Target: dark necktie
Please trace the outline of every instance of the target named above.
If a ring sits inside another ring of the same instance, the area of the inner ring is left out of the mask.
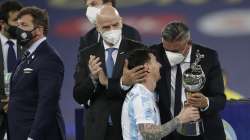
[[[13,72],[14,68],[17,63],[17,59],[16,54],[14,48],[14,43],[13,42],[9,40],[8,42],[7,40],[7,44],[9,45],[8,49],[7,60],[7,64],[8,72]]]
[[[182,103],[181,99],[182,93],[182,73],[181,68],[179,63],[177,66],[176,78],[175,83],[175,101],[174,112],[174,116],[178,115],[178,114],[181,110]]]
[[[105,62],[106,66],[107,74],[108,78],[111,78],[112,76],[114,64],[114,59],[113,61],[112,55],[113,51],[117,49],[115,48],[109,48],[105,50],[109,52],[108,53],[106,64]]]

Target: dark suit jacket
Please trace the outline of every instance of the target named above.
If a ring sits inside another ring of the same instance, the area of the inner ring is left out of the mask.
[[[6,97],[5,92],[4,77],[4,61],[2,49],[2,44],[0,39],[0,127],[2,126],[4,119],[4,114],[5,114],[3,110],[3,108],[4,104],[1,103],[1,99],[7,98]],[[17,58],[21,58],[22,52],[22,48],[21,46],[17,46]]]
[[[104,140],[104,138],[108,122],[108,117],[111,113],[111,118],[115,129],[114,134],[117,140],[122,140],[121,125],[121,112],[123,101],[126,95],[126,91],[123,91],[120,86],[120,79],[122,75],[123,67],[125,58],[127,53],[135,49],[145,47],[145,46],[139,43],[129,40],[123,38],[120,45],[116,61],[113,72],[113,77],[109,79],[108,84],[108,88],[104,88],[98,81],[96,87],[93,83],[89,75],[90,73],[88,66],[88,62],[90,54],[100,57],[102,63],[102,67],[106,74],[105,61],[105,51],[102,42],[92,46],[84,49],[80,52],[79,59],[74,77],[75,78],[74,95],[74,99],[80,104],[84,104],[87,109],[85,111],[85,140]]]
[[[10,140],[26,140],[29,136],[35,140],[65,140],[64,124],[59,105],[60,92],[63,80],[64,74],[64,68],[63,63],[60,58],[52,48],[48,45],[46,41],[43,41],[38,47],[33,54],[29,55],[27,59],[21,62],[16,69],[11,79],[10,99],[9,104],[8,120]],[[32,69],[28,73],[27,68]]]
[[[80,37],[80,45],[79,50],[83,49],[82,48],[90,46],[94,44],[98,43],[98,33],[96,29],[97,28],[94,28],[92,29],[88,32],[87,32],[85,36]],[[141,41],[141,38],[139,32],[134,28],[128,25],[124,24],[123,23],[122,32],[122,36],[126,37],[126,38],[137,41]],[[101,38],[100,36],[99,42],[101,42]]]
[[[224,93],[224,88],[222,76],[222,72],[220,66],[220,65],[216,51],[203,47],[197,44],[193,44],[192,48],[191,57],[191,63],[194,62],[196,50],[199,49],[201,54],[205,54],[205,58],[201,60],[200,64],[203,69],[207,79],[205,84],[201,92],[202,93],[209,98],[209,107],[207,111],[201,112],[201,117],[203,120],[205,132],[204,136],[204,140],[225,140],[225,135],[223,126],[219,115],[219,111],[223,110],[225,103],[226,99]],[[168,122],[171,118],[170,107],[171,79],[171,68],[168,60],[164,50],[162,44],[158,44],[160,45],[155,45],[151,47],[156,56],[158,60],[163,66],[160,71],[162,79],[158,81],[156,91],[159,95],[159,107],[161,118],[162,123]],[[167,140],[174,140],[173,135],[169,135]]]

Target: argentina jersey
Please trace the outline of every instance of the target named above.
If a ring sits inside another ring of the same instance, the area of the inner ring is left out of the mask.
[[[160,125],[160,117],[158,108],[155,101],[155,93],[152,92],[147,89],[144,85],[140,84],[136,84],[127,95],[123,104],[121,121],[122,127],[123,139],[126,140],[143,140],[143,138],[141,135],[137,126],[139,124],[145,123],[149,123],[153,124]]]

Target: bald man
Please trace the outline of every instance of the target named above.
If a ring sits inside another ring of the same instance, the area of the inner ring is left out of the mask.
[[[84,4],[86,7],[86,16],[92,25],[94,25],[95,27],[88,31],[85,35],[80,37],[80,43],[79,50],[84,49],[84,48],[102,41],[101,35],[98,32],[96,28],[96,18],[97,14],[102,6],[105,5],[110,5],[114,7],[116,7],[116,0],[83,0]],[[122,36],[123,36],[130,39],[138,41],[141,41],[141,38],[139,33],[135,28],[124,23],[123,22],[122,32]]]
[[[122,33],[122,19],[116,9],[111,6],[104,6],[100,11],[97,17],[96,23],[97,29],[104,40],[95,45],[86,48],[81,51],[79,55],[79,61],[76,67],[76,71],[74,75],[75,80],[74,91],[74,99],[80,104],[84,104],[86,109],[85,114],[85,121],[84,140],[122,140],[121,123],[121,112],[123,101],[126,95],[127,91],[122,90],[119,82],[126,83],[126,78],[121,79],[126,56],[129,52],[135,49],[144,48],[144,45],[134,41],[123,38]],[[143,66],[139,66],[128,72],[136,73],[140,71]]]

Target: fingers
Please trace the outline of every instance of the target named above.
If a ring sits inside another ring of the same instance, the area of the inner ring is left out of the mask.
[[[200,93],[192,93],[191,96],[193,98],[202,98],[204,96]]]
[[[98,62],[99,64],[100,58],[93,55],[90,55],[89,64],[89,65],[93,66],[97,64]]]
[[[6,98],[2,99],[1,100],[2,103],[7,103],[9,101],[9,97]]]
[[[132,73],[138,72],[139,73],[140,73],[144,71],[143,68],[144,70],[144,66],[142,65],[138,66],[137,66],[130,70]]]
[[[147,72],[143,66],[138,66],[134,68],[133,68],[130,73],[131,73],[131,77],[134,79],[135,83],[142,82],[145,80],[145,76],[147,75]]]
[[[100,58],[93,55],[90,55],[89,64],[88,64],[91,74],[95,75],[102,69],[101,66],[102,63],[100,62]]]
[[[128,70],[128,60],[126,58],[125,61],[123,68],[123,72],[125,70]]]

